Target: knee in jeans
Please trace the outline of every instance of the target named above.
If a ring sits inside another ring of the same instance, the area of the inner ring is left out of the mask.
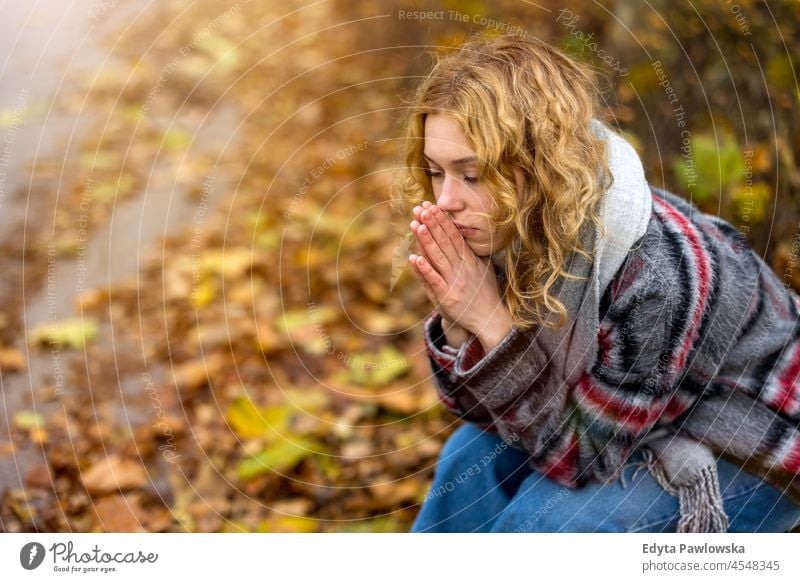
[[[494,531],[512,533],[542,533],[559,531],[566,521],[581,517],[574,515],[574,507],[566,501],[571,492],[565,488],[555,492],[549,487],[534,487],[527,492],[527,503],[512,504],[501,516],[495,526]]]
[[[464,424],[455,431],[448,439],[440,451],[438,469],[442,474],[459,474],[474,464],[483,457],[483,452],[490,444],[486,441],[491,441],[494,447],[492,436],[486,434],[478,428],[469,424]]]
[[[479,430],[471,425],[465,424],[454,431],[446,441],[443,446],[440,452],[439,457],[440,462],[450,463],[455,459],[463,455],[467,449],[474,445],[476,438],[479,438]]]

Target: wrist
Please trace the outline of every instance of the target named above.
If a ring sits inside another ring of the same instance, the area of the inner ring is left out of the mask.
[[[450,322],[444,317],[442,319],[442,331],[445,337],[446,343],[454,347],[458,347],[468,339],[469,335],[465,329],[457,324]]]
[[[484,324],[479,333],[475,334],[483,347],[485,354],[491,352],[512,330],[514,323],[513,319],[507,309],[503,309],[501,313],[497,314],[491,321]]]

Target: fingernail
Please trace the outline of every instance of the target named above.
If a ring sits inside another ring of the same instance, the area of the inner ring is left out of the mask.
[[[422,235],[427,235],[428,233],[428,231],[425,225],[421,225],[418,229],[417,232]]]
[[[426,220],[430,217],[430,213],[426,210],[422,212],[422,218]]]

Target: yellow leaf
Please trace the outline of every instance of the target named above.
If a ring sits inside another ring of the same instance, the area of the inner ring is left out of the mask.
[[[241,396],[236,398],[226,412],[226,418],[233,429],[241,438],[254,438],[272,434],[272,431],[283,432],[288,428],[293,409],[288,406],[260,408],[248,396]]]
[[[5,372],[15,372],[25,369],[26,365],[26,361],[22,353],[18,350],[14,348],[4,348],[0,347],[0,373]]]
[[[732,198],[739,216],[753,222],[759,222],[763,220],[772,199],[772,188],[767,184],[763,182],[757,182],[748,186],[742,185],[735,187],[732,191]]]
[[[49,344],[55,347],[82,348],[97,337],[98,327],[94,320],[77,318],[70,318],[55,323],[39,325],[32,330],[29,342],[33,345]]]
[[[184,151],[189,145],[192,139],[192,135],[184,130],[177,128],[172,128],[165,132],[162,137],[162,140],[160,145],[162,150],[171,153],[179,153]]]
[[[214,281],[204,277],[192,291],[190,295],[190,300],[193,306],[200,308],[210,304],[215,299],[217,286]]]
[[[356,354],[347,361],[348,366],[347,379],[351,382],[362,385],[374,387],[383,386],[404,375],[410,370],[410,364],[407,358],[393,346],[385,346],[376,354],[363,352]]]
[[[117,198],[124,198],[134,190],[136,184],[136,180],[131,174],[123,172],[117,176],[115,180],[105,180],[99,181],[92,186],[91,192],[91,196],[95,199],[102,202],[110,202]]]
[[[45,425],[45,420],[43,416],[33,411],[27,410],[22,410],[13,414],[13,422],[16,427],[23,430],[29,430],[41,428]]]
[[[300,388],[286,388],[284,392],[287,403],[304,413],[317,414],[328,409],[330,403],[330,399],[327,393],[318,389]]]
[[[388,516],[361,521],[353,521],[338,527],[335,531],[342,533],[360,533],[364,532],[385,533],[396,533],[404,530],[398,523],[395,518]]]
[[[237,472],[240,479],[247,480],[270,472],[283,473],[297,465],[301,460],[315,452],[314,448],[318,446],[317,442],[295,437],[290,440],[282,440],[266,448],[256,455],[242,461],[237,465]]]
[[[239,58],[236,45],[224,37],[213,33],[209,33],[201,37],[196,45],[215,61],[216,66],[224,73],[229,71],[238,64]]]
[[[26,117],[24,108],[16,108],[14,109],[4,109],[0,110],[0,128],[5,128],[16,127],[26,122]]]
[[[238,278],[245,274],[252,264],[254,258],[252,249],[248,248],[229,247],[225,249],[217,249],[206,251],[201,258],[201,268],[204,274],[220,275],[227,279],[233,279]]]
[[[322,332],[324,332],[323,326],[337,319],[338,313],[335,309],[325,306],[319,306],[312,304],[308,308],[292,309],[285,311],[276,322],[276,329],[287,336],[295,342],[302,344],[310,343],[324,338]]]
[[[278,516],[273,516],[268,519],[261,522],[258,528],[258,533],[312,533],[318,531],[318,522],[313,519],[302,517],[283,515]]]

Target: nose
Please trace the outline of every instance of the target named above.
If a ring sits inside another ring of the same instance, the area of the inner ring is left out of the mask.
[[[451,176],[445,175],[441,188],[439,197],[436,203],[438,207],[444,211],[454,215],[459,212],[464,208],[464,193],[465,185],[457,179]]]

